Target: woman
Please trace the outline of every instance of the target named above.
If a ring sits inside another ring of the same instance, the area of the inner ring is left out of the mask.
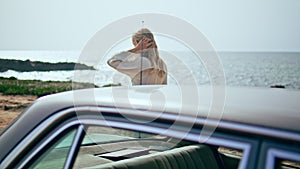
[[[108,60],[108,64],[112,67],[118,71],[127,75],[131,78],[132,85],[140,85],[163,84],[167,84],[167,69],[165,64],[159,56],[157,46],[155,42],[154,37],[150,30],[143,28],[135,33],[132,37],[132,42],[135,47],[133,49],[119,53]]]

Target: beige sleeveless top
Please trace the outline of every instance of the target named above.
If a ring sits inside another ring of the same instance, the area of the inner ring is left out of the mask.
[[[155,49],[151,48],[147,49],[140,53],[122,52],[113,56],[111,59],[109,59],[107,63],[112,67],[118,71],[127,75],[131,78],[132,84],[133,85],[140,85],[163,84],[167,84],[167,69],[165,64],[162,59],[158,58],[160,57],[156,55]],[[142,55],[143,57],[140,56]]]

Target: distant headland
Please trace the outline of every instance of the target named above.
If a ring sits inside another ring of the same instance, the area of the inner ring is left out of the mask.
[[[21,60],[1,59],[0,60],[0,72],[4,72],[8,70],[14,70],[20,72],[39,71],[47,71],[66,70],[75,70],[76,67],[76,70],[94,70],[94,68],[90,66],[88,66],[84,64],[65,62],[53,63],[36,61],[24,60],[26,61]]]

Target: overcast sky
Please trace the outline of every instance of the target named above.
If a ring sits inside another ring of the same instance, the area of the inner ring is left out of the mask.
[[[160,13],[172,15],[182,19],[192,24],[208,38],[218,51],[243,51],[300,51],[300,0],[251,0],[247,1],[241,0],[209,0],[205,1],[197,0],[190,1],[184,0],[180,1],[172,0],[65,0],[0,0],[0,50],[81,50],[90,38],[99,30],[110,23],[126,16],[143,13]]]

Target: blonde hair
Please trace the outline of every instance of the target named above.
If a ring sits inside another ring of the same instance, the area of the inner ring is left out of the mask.
[[[147,28],[143,28],[141,29],[135,33],[132,37],[132,42],[135,43],[133,42],[139,43],[141,39],[142,40],[145,37],[149,39],[153,40],[154,44],[154,46],[152,47],[156,48],[157,48],[157,47],[154,37],[153,33],[148,29]]]
[[[147,28],[143,28],[139,30],[132,36],[132,42],[135,43],[133,42],[139,43],[139,41],[143,39],[145,37],[153,41],[154,44],[152,48],[154,52],[154,56],[152,52],[152,57],[149,57],[148,55],[149,60],[151,58],[155,64],[155,68],[160,70],[166,72],[166,67],[162,59],[160,59],[158,50],[157,45],[155,41],[153,33],[148,29]]]

